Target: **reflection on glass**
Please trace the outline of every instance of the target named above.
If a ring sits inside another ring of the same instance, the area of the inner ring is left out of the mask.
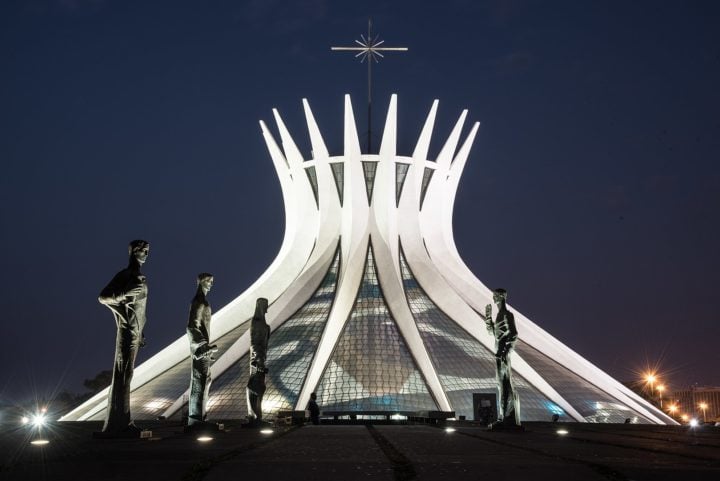
[[[263,415],[269,417],[281,410],[293,410],[328,318],[334,297],[340,261],[340,251],[338,247],[333,261],[321,284],[310,299],[292,316],[270,335],[266,365],[269,371],[266,377],[266,390],[263,401]],[[248,379],[248,356],[244,357],[225,371],[213,385],[208,406],[208,412],[214,419],[242,419],[248,414],[245,398],[245,389]]]

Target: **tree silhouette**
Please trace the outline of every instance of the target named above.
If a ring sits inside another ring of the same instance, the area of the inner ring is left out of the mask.
[[[104,370],[96,374],[95,378],[89,379],[85,379],[83,383],[84,387],[91,391],[93,395],[94,394],[109,386],[112,380],[112,370]]]

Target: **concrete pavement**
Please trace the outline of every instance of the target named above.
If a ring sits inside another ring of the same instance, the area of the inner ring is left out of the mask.
[[[239,423],[227,423],[228,431],[214,434],[212,441],[200,442],[197,435],[184,434],[179,424],[160,421],[141,426],[153,429],[152,439],[120,440],[96,440],[90,435],[100,427],[100,423],[58,423],[40,433],[29,428],[4,425],[0,441],[0,480],[146,480],[216,481],[242,478],[303,481],[378,479],[383,480],[533,480],[695,481],[720,479],[720,428],[708,427],[697,429],[675,426],[527,423],[525,433],[489,432],[471,423],[448,423],[449,430],[442,426],[392,424],[361,425],[277,426],[269,433],[240,428]],[[50,442],[43,446],[31,445],[31,441],[40,437]]]

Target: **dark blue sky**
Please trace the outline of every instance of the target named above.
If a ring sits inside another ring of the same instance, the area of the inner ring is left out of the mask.
[[[330,53],[329,46],[349,44],[365,31],[368,15],[386,43],[410,47],[408,54],[389,55],[375,70],[376,125],[381,127],[390,93],[399,94],[399,153],[410,154],[433,98],[441,99],[431,156],[437,153],[463,107],[470,109],[469,120],[483,123],[461,182],[456,207],[455,236],[464,261],[487,285],[507,287],[514,306],[575,350],[620,380],[631,379],[648,364],[658,363],[676,385],[695,383],[720,385],[719,330],[720,238],[720,3],[680,1],[541,2],[516,0],[368,1],[293,0],[210,1],[30,0],[0,3],[0,202],[2,265],[0,304],[4,337],[0,351],[0,400],[65,388],[80,392],[82,380],[112,366],[115,327],[110,312],[95,301],[100,288],[125,264],[128,240],[147,238],[153,247],[145,270],[150,286],[147,357],[183,334],[196,273],[208,270],[216,275],[211,301],[216,310],[242,292],[271,263],[281,243],[284,219],[280,189],[256,121],[272,121],[271,108],[277,106],[306,155],[310,155],[300,100],[307,96],[333,155],[341,152],[342,94],[352,93],[359,125],[365,123],[365,69],[348,54]]]

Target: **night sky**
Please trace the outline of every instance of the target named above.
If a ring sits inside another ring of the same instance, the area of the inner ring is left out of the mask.
[[[110,311],[96,302],[100,290],[127,262],[127,241],[142,237],[152,244],[145,270],[150,288],[144,360],[183,334],[198,271],[215,273],[215,287],[209,297],[216,311],[245,290],[273,260],[281,244],[284,222],[280,187],[257,122],[262,118],[273,127],[271,108],[278,108],[307,158],[311,154],[300,99],[308,98],[332,155],[342,153],[343,94],[351,93],[359,126],[365,125],[366,69],[349,54],[330,52],[332,45],[348,45],[366,31],[368,16],[387,45],[408,46],[409,53],[388,55],[375,69],[375,125],[381,130],[390,94],[398,93],[399,154],[410,155],[433,98],[441,100],[430,156],[435,157],[463,108],[469,108],[468,124],[482,122],[460,185],[454,219],[456,243],[466,263],[486,285],[507,287],[511,304],[556,337],[619,380],[632,380],[647,366],[657,366],[675,388],[688,384],[720,385],[719,310],[720,260],[720,2],[711,1],[395,1],[265,0],[235,1],[6,0],[0,3],[0,215],[2,343],[0,349],[0,403],[62,391],[83,392],[82,380],[112,366],[115,328]]]

